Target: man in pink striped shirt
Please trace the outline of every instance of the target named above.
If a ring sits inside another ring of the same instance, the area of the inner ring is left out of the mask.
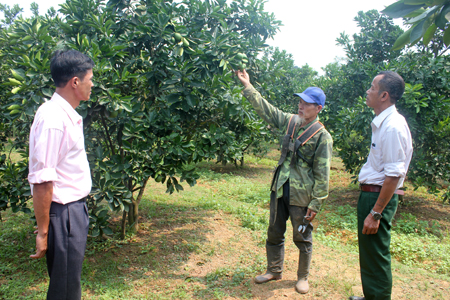
[[[36,259],[46,256],[50,282],[47,294],[47,299],[81,299],[81,273],[89,226],[89,218],[85,200],[89,193],[92,185],[89,165],[85,150],[82,118],[74,109],[79,106],[80,102],[89,100],[91,92],[94,62],[87,56],[75,50],[55,51],[52,58],[50,68],[56,90],[51,99],[40,106],[35,116],[30,132],[29,167],[28,180],[30,184],[33,197],[34,210],[37,223],[36,238],[36,254],[29,256]]]

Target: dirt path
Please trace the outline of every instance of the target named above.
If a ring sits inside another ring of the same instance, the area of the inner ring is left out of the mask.
[[[291,240],[292,234],[288,232],[286,245],[285,268],[282,280],[261,285],[255,284],[253,278],[244,280],[236,289],[246,289],[246,281],[251,295],[250,299],[312,299],[347,299],[350,294],[362,296],[357,253],[344,253],[340,250],[327,247],[319,243],[315,243],[310,279],[310,292],[305,295],[298,294],[294,289],[296,278],[298,252]],[[189,276],[197,278],[205,278],[215,270],[229,266],[234,268],[242,264],[248,264],[243,257],[250,260],[252,256],[263,264],[265,263],[265,249],[256,243],[249,232],[243,232],[241,227],[236,224],[237,220],[230,216],[218,214],[204,222],[210,231],[207,235],[208,243],[217,251],[207,259],[202,254],[192,255],[182,268],[180,274],[185,274],[184,270],[188,270]],[[438,276],[419,269],[406,267],[394,262],[393,267],[394,285],[392,299],[450,299],[450,280],[445,280]],[[230,296],[225,299],[241,299]],[[208,288],[204,286],[200,288]]]

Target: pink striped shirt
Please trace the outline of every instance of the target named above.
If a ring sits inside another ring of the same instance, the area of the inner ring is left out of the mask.
[[[64,204],[79,200],[89,194],[92,184],[89,165],[85,149],[83,130],[83,122],[82,118],[72,107],[66,100],[56,93],[50,98],[52,99],[41,105],[36,113],[30,132],[29,169],[28,181],[33,192],[33,184],[37,184],[50,181],[53,182],[53,192],[52,201],[59,203]]]

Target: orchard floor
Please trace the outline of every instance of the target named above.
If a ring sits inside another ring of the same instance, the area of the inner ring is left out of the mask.
[[[238,169],[231,165],[205,164],[203,174],[194,188],[183,184],[185,191],[168,195],[163,185],[150,181],[140,207],[139,230],[122,240],[116,237],[106,240],[89,238],[82,276],[83,299],[206,299],[346,299],[352,295],[362,296],[355,232],[346,229],[338,230],[330,227],[327,212],[348,204],[352,212],[356,205],[358,191],[338,160],[333,160],[329,200],[314,222],[316,235],[322,230],[334,243],[315,240],[310,278],[310,292],[302,296],[295,291],[298,251],[292,241],[292,228],[289,223],[286,239],[285,269],[281,280],[259,285],[254,283],[254,277],[264,272],[266,267],[265,244],[266,225],[268,214],[267,187],[276,151],[271,151],[265,161],[248,159],[244,168]],[[0,224],[1,257],[5,257],[0,266],[0,299],[44,299],[48,281],[44,260],[32,261],[27,257],[34,246],[33,223],[28,217],[8,211],[1,214],[3,220]],[[450,274],[439,274],[429,267],[434,262],[426,261],[420,264],[406,265],[393,259],[393,272],[394,282],[392,299],[450,299]],[[407,213],[416,216],[418,220],[431,223],[437,221],[444,241],[448,242],[450,208],[438,199],[421,190],[415,191],[409,188],[397,214]],[[110,220],[114,232],[119,232],[121,213],[115,213]]]

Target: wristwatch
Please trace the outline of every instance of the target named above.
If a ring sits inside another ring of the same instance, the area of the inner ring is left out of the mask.
[[[376,212],[372,209],[370,212],[372,215],[375,221],[376,220],[380,220],[382,217],[381,213]]]

